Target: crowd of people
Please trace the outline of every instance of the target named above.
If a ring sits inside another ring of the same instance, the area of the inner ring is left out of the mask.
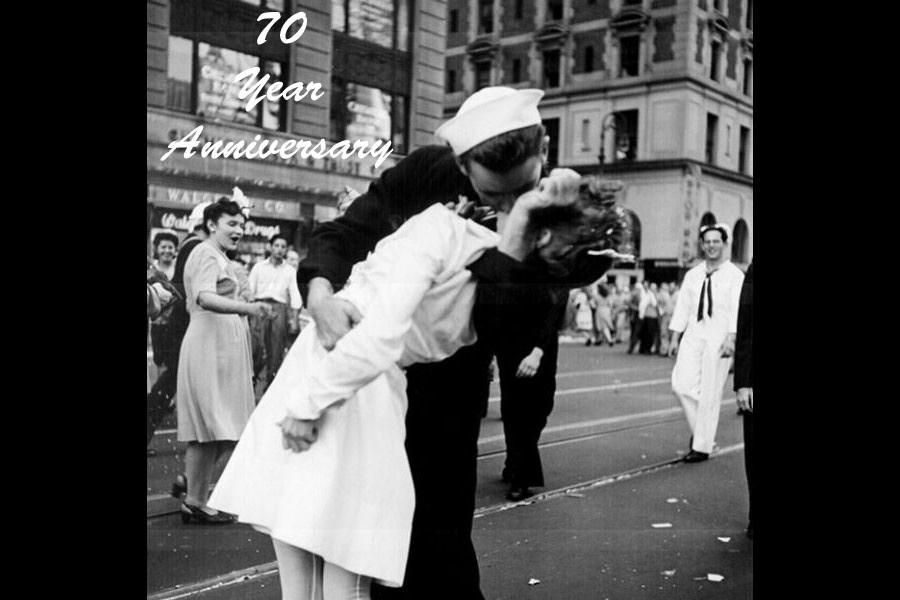
[[[629,355],[637,349],[639,354],[667,356],[670,336],[668,326],[674,313],[679,288],[677,282],[650,282],[645,280],[620,289],[615,283],[595,283],[571,291],[564,329],[585,338],[585,346],[607,344],[611,346],[627,342]]]
[[[179,442],[186,443],[185,470],[173,487],[184,522],[208,525],[240,521],[271,537],[276,554],[283,599],[484,599],[472,534],[479,429],[488,403],[491,359],[497,358],[508,457],[501,477],[510,484],[507,498],[519,501],[544,482],[537,442],[554,404],[559,330],[570,320],[589,344],[618,343],[628,331],[628,352],[678,354],[675,371],[703,382],[702,390],[679,387],[673,370],[673,391],[681,394],[698,453],[710,444],[709,404],[721,399],[721,370],[707,374],[707,365],[733,352],[734,288],[740,281],[718,254],[697,267],[703,288],[687,287],[641,282],[625,291],[598,282],[617,260],[634,260],[618,252],[629,223],[619,203],[623,184],[547,166],[549,139],[537,108],[542,90],[487,87],[472,95],[435,134],[446,145],[421,147],[374,181],[366,193],[343,198],[339,218],[319,225],[310,238],[307,256],[293,267],[285,238],[273,236],[268,258],[247,269],[234,255],[249,209],[241,193],[198,207],[191,216],[192,234],[182,242],[160,233],[153,241],[156,264],[148,264],[148,318],[157,317],[150,331],[160,375],[148,394],[148,444],[162,414],[176,406]],[[728,233],[720,228],[705,247],[714,255]],[[312,320],[299,332],[297,317],[304,300]],[[695,323],[686,317],[697,297],[701,300]],[[161,306],[167,297],[172,306],[167,317]],[[263,395],[256,403],[254,381]]]

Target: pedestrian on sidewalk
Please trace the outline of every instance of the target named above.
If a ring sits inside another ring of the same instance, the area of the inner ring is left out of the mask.
[[[672,375],[672,389],[682,406],[692,434],[690,452],[683,458],[687,462],[698,462],[708,459],[714,444],[722,396],[734,350],[740,292],[744,274],[725,257],[725,247],[729,238],[729,228],[725,223],[703,226],[699,234],[706,260],[687,271],[680,289],[671,323],[672,341],[669,351],[670,356],[677,356]]]
[[[586,337],[585,346],[590,346],[598,343],[594,333],[595,329],[594,322],[594,305],[588,285],[576,291],[573,300],[576,311],[576,330]]]
[[[627,353],[632,354],[635,348],[640,346],[642,318],[640,309],[644,295],[642,282],[635,282],[632,285],[626,301],[627,317],[629,325],[629,340]]]
[[[250,273],[248,282],[253,301],[268,303],[272,309],[272,317],[250,317],[250,324],[252,337],[254,378],[259,381],[262,391],[266,389],[279,369],[287,349],[288,334],[298,329],[298,320],[302,302],[296,279],[296,270],[285,261],[288,243],[286,236],[278,233],[270,237],[269,244],[270,255],[266,260],[256,263]],[[264,377],[260,377],[264,369]]]
[[[244,315],[263,317],[271,313],[271,307],[263,302],[249,303],[238,299],[239,283],[232,263],[225,253],[235,249],[243,234],[244,215],[239,204],[224,197],[203,210],[203,227],[208,237],[196,246],[185,264],[184,281],[186,304],[190,319],[180,351],[176,397],[177,403],[178,441],[187,443],[185,458],[186,494],[181,506],[181,516],[184,523],[216,524],[232,522],[233,517],[207,508],[207,498],[216,464],[227,460],[255,405],[252,384],[252,367],[249,329]]]
[[[658,304],[655,292],[655,284],[644,281],[642,284],[643,288],[639,306],[640,332],[641,330],[640,340],[639,353],[643,355],[653,354],[658,342],[659,317]]]
[[[550,265],[576,248],[597,242],[593,236],[623,222],[610,205],[602,205],[594,195],[581,193],[581,178],[573,171],[560,171],[541,181],[541,191],[525,193],[499,221],[500,235],[436,202],[378,243],[373,254],[353,267],[348,284],[334,296],[354,308],[356,325],[328,351],[318,338],[318,321],[303,330],[252,417],[211,498],[212,507],[237,514],[238,518],[271,536],[279,563],[283,598],[305,599],[310,581],[318,581],[313,565],[322,570],[326,600],[334,599],[329,589],[348,586],[357,590],[357,598],[367,598],[372,580],[396,589],[410,578],[414,559],[411,541],[415,495],[404,443],[407,398],[417,391],[407,379],[414,363],[440,361],[477,340],[471,319],[476,299],[476,282],[468,268],[491,248],[506,248],[517,262],[527,258]],[[442,591],[454,586],[449,580],[436,589],[431,581],[432,592],[410,598],[475,598],[478,588],[444,597]],[[447,415],[452,408],[431,397],[432,409]],[[460,560],[452,554],[444,554],[446,560]]]
[[[613,327],[612,320],[612,311],[609,295],[609,290],[605,284],[601,283],[591,287],[597,291],[594,297],[594,333],[597,345],[600,345],[604,340],[609,346],[614,346],[614,339],[611,331]]]
[[[740,294],[734,361],[734,389],[737,394],[737,403],[742,410],[745,464],[749,499],[749,508],[747,534],[752,540],[753,534],[753,508],[754,504],[753,461],[754,446],[753,431],[754,408],[753,379],[753,265],[752,261],[746,272]]]

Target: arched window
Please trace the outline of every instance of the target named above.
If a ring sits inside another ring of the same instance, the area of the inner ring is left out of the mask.
[[[697,253],[698,257],[705,258],[703,251],[702,241],[700,239],[699,230],[708,225],[713,225],[717,223],[715,216],[711,212],[707,212],[702,216],[698,230]]]
[[[633,254],[637,261],[640,257],[641,241],[641,221],[635,212],[629,209],[624,209],[629,221],[629,227],[630,233],[619,247],[619,252],[624,253]]]
[[[747,224],[743,219],[739,219],[734,225],[733,234],[731,256],[731,260],[736,263],[745,263],[749,262],[748,258],[749,240],[749,230]]]

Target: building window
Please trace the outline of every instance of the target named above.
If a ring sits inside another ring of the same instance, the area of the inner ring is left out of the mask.
[[[748,96],[752,96],[752,60],[749,58],[745,58],[743,61],[744,70],[743,75],[743,93]]]
[[[168,51],[167,86],[167,92],[166,107],[172,110],[189,113],[193,112],[192,86],[194,69],[193,44],[190,40],[174,36],[169,36]]]
[[[640,6],[642,5],[642,0],[623,0],[622,6],[633,6],[635,5]]]
[[[731,146],[731,133],[732,129],[730,124],[726,124],[725,129],[725,156],[729,157],[731,156],[730,152]]]
[[[589,73],[594,71],[594,46],[587,46],[584,51],[584,72]]]
[[[332,29],[350,36],[377,44],[383,47],[405,51],[409,51],[409,33],[411,22],[410,0],[332,0]]]
[[[628,232],[618,249],[619,253],[633,254],[635,259],[639,259],[641,255],[641,222],[637,214],[633,211],[629,209],[624,209],[629,225]]]
[[[614,162],[625,162],[635,160],[637,155],[638,127],[638,109],[614,112],[615,137]]]
[[[447,71],[447,85],[446,83],[447,89],[445,90],[449,93],[452,93],[456,91],[456,71],[451,69]]]
[[[515,58],[512,62],[512,83],[518,83],[522,81],[521,72],[521,59]]]
[[[638,76],[639,72],[640,37],[636,35],[621,37],[619,41],[620,49],[620,64],[619,77]]]
[[[487,61],[480,61],[475,64],[476,70],[476,90],[478,90],[491,85],[491,63]]]
[[[551,168],[556,167],[559,163],[559,124],[560,120],[557,117],[552,119],[547,119],[542,121],[542,123],[546,129],[546,135],[549,136],[548,159],[548,166]]]
[[[560,83],[560,50],[557,49],[543,51],[543,77],[544,87],[551,88],[559,87]]]
[[[273,11],[284,12],[285,8],[285,0],[241,0],[242,2],[268,9],[268,11]]]
[[[713,2],[713,6],[716,11],[722,12],[723,10],[723,4],[722,0],[714,0]]]
[[[745,174],[749,174],[749,162],[748,164],[749,152],[750,129],[740,125],[739,136],[739,171]]]
[[[219,121],[243,124],[267,129],[284,131],[286,127],[286,103],[283,99],[273,102],[266,97],[252,108],[248,108],[248,98],[242,99],[237,95],[245,85],[254,85],[258,78],[235,81],[236,75],[252,67],[259,67],[259,79],[269,75],[267,86],[261,90],[260,96],[264,96],[270,86],[277,81],[282,81],[284,67],[281,63],[267,60],[254,55],[170,35],[168,63],[167,108],[183,112],[188,112]]]
[[[455,9],[450,10],[449,29],[449,33],[458,33],[458,11],[459,10]]]
[[[514,18],[517,20],[521,19],[523,15],[523,0],[516,0],[514,10]]]
[[[731,260],[736,263],[748,263],[749,229],[744,219],[739,219],[734,226],[732,237],[731,254]]]
[[[493,0],[479,0],[479,33],[488,34],[493,33]]]
[[[718,117],[711,113],[707,113],[705,156],[706,162],[712,165],[716,164],[718,127]]]
[[[583,119],[581,126],[581,148],[582,152],[590,151],[590,119]]]
[[[710,45],[711,49],[710,72],[710,78],[714,81],[719,81],[720,60],[722,43],[714,38]]]
[[[563,4],[562,0],[548,0],[548,7],[547,13],[549,20],[562,20],[563,16]]]
[[[747,4],[745,24],[746,28],[747,29],[752,31],[753,27],[753,0],[747,0]]]
[[[391,141],[394,150],[402,154],[406,152],[408,132],[407,119],[407,97],[400,95],[393,95],[382,90],[333,77],[332,82],[330,136],[332,140],[357,139],[372,142],[379,140],[383,142]]]

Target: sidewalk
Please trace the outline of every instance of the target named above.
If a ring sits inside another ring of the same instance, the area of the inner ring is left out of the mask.
[[[480,564],[483,591],[487,600],[675,600],[750,600],[753,594],[753,542],[745,536],[747,504],[742,449],[738,448],[698,464],[675,463],[625,478],[601,481],[584,489],[577,489],[475,518],[473,537]],[[277,572],[269,570],[243,581],[190,596],[194,600],[280,600]]]

